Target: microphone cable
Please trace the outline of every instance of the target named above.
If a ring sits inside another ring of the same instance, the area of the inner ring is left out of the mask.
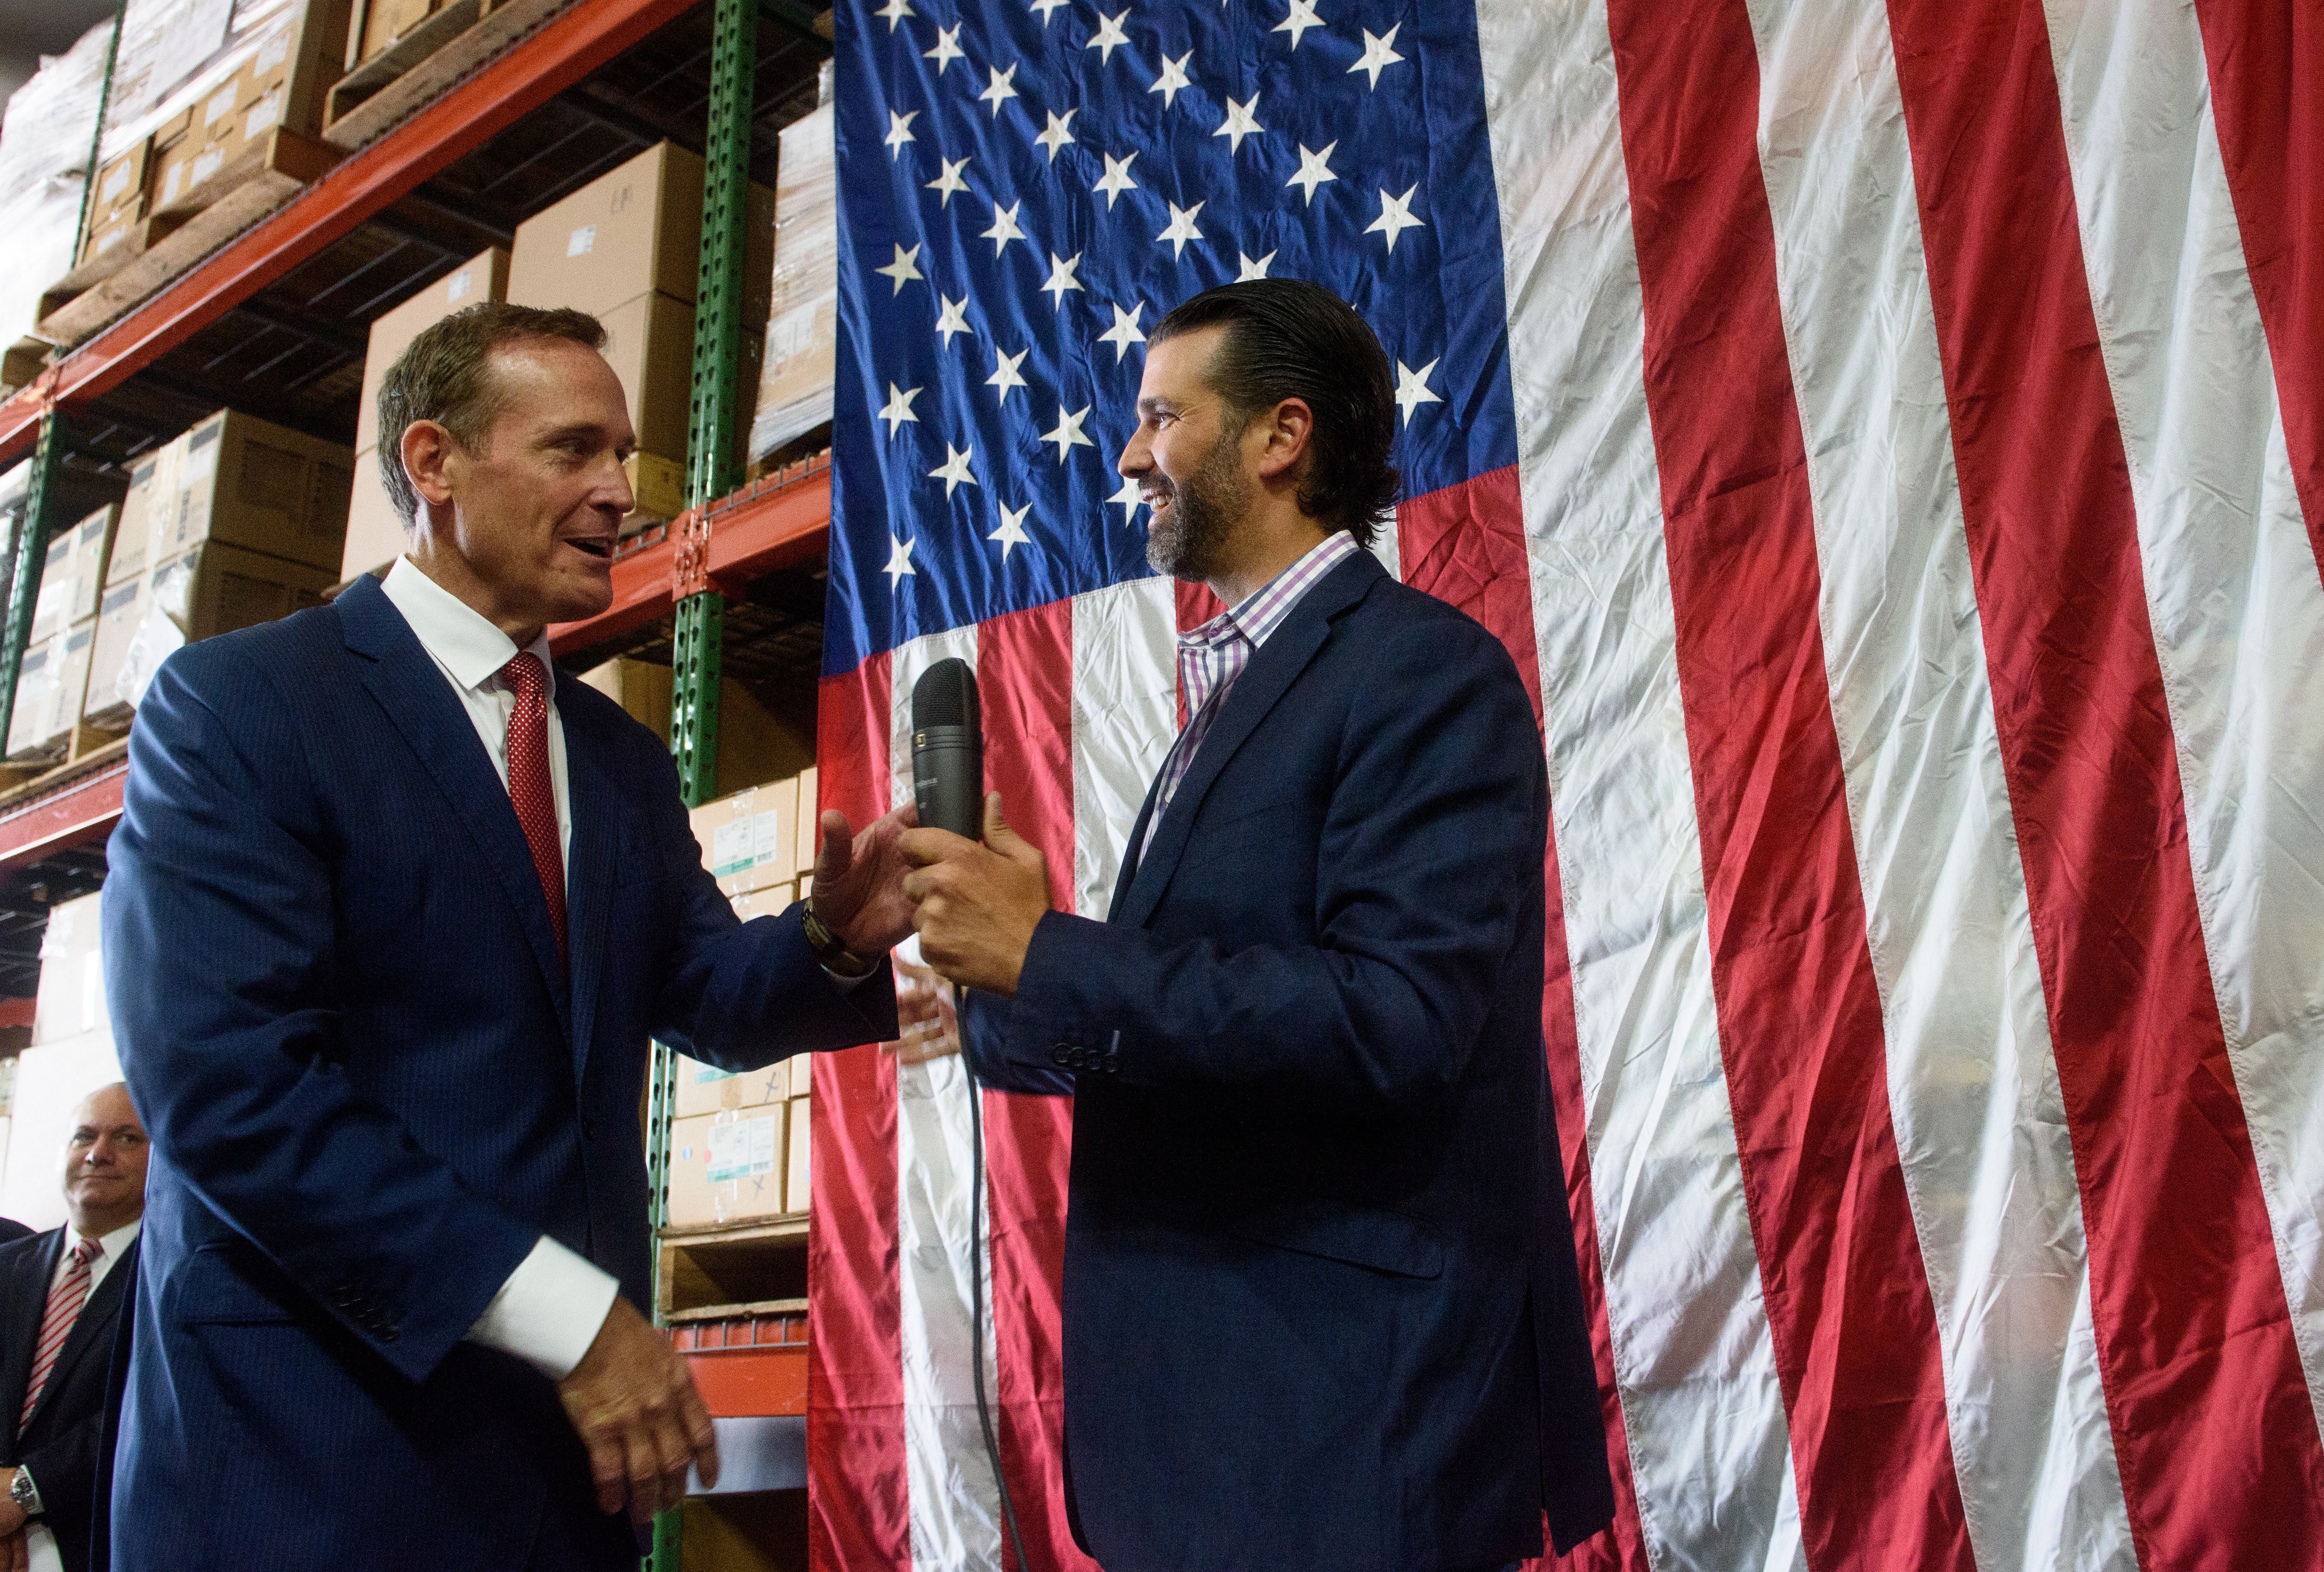
[[[972,1280],[972,1363],[974,1395],[985,1448],[1000,1497],[1005,1523],[1021,1572],[1034,1572],[1025,1550],[1000,1453],[984,1379],[983,1332],[986,1292],[982,1236],[985,1177],[984,1145],[981,1113],[981,1090],[976,1072],[966,1050],[964,1031],[961,1059],[967,1083],[971,1120],[973,1172],[970,1255]]]

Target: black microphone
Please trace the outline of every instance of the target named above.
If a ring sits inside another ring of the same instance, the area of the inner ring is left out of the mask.
[[[915,795],[920,826],[947,830],[971,840],[982,841],[983,791],[983,753],[977,689],[972,666],[959,658],[946,658],[931,666],[916,683],[912,696],[912,757]]]

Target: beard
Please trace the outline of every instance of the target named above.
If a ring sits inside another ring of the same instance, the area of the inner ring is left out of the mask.
[[[1213,577],[1223,565],[1223,548],[1250,512],[1251,487],[1240,464],[1240,433],[1222,433],[1185,483],[1174,483],[1157,471],[1154,473],[1171,506],[1167,519],[1155,518],[1150,525],[1146,556],[1156,571],[1182,581],[1199,582]]]

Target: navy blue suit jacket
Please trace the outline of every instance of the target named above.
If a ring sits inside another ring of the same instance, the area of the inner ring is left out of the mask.
[[[1397,583],[1362,552],[1314,586],[1240,676],[1140,860],[1152,797],[1139,819],[1107,924],[1052,913],[1041,921],[999,1047],[1003,1074],[1060,1067],[1077,1075],[1062,1315],[1068,1493],[1078,1538],[1110,1572],[1330,1567],[1336,1572],[1418,1572],[1498,1565],[1539,1550],[1544,1512],[1561,1549],[1598,1530],[1613,1511],[1597,1383],[1583,1314],[1541,1035],[1548,794],[1531,703],[1504,648],[1462,612]]]
[[[634,1304],[647,1305],[650,1236],[639,1101],[650,1037],[731,1069],[894,1035],[892,988],[884,973],[849,994],[830,984],[791,914],[741,924],[702,868],[669,756],[649,731],[578,680],[558,682],[569,785],[569,983],[512,804],[458,699],[382,590],[366,578],[327,607],[188,647],[165,662],[140,708],[103,908],[110,1002],[126,1076],[152,1140],[140,1300],[113,1497],[116,1567],[516,1567],[546,1546],[586,1565],[635,1563],[627,1523],[595,1512],[582,1455],[549,1382],[514,1358],[461,1339],[542,1233],[605,1266]]]

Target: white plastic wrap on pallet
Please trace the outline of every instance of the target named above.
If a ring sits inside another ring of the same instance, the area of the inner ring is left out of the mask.
[[[7,262],[0,268],[0,346],[12,344],[33,331],[41,296],[52,281],[71,268],[82,195],[112,25],[109,21],[93,27],[64,55],[43,58],[39,71],[8,99],[4,127],[0,127],[0,234],[6,235]]]
[[[777,179],[777,205],[771,300],[761,374],[750,446],[753,459],[762,457],[832,419],[836,333],[836,192],[832,108],[827,103],[781,131]]]

